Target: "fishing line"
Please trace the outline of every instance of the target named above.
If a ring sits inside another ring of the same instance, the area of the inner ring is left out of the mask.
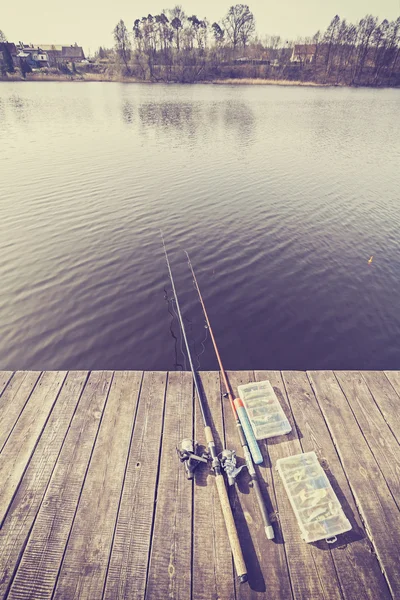
[[[223,365],[209,319],[205,305],[193,267],[190,260],[189,254],[185,251],[188,261],[188,265],[191,271],[195,287],[197,291],[204,315],[210,334],[226,391],[226,395],[229,399],[237,428],[246,463],[257,499],[267,539],[274,539],[274,531],[270,521],[267,509],[265,504],[257,474],[253,463],[260,464],[264,460],[259,448],[242,401],[238,398],[235,399],[232,388]],[[237,474],[235,458],[230,451],[225,451],[233,474]]]
[[[179,366],[182,371],[186,369],[186,364],[184,365],[178,362],[178,338],[175,334],[173,330],[173,324],[176,317],[178,322],[178,317],[173,307],[173,298],[171,299],[169,298],[167,289],[164,287],[164,299],[166,300],[168,313],[171,315],[170,326],[170,331],[171,335],[174,340],[174,349],[175,359],[174,366],[176,370]],[[181,352],[184,358],[184,363],[186,363],[185,355],[183,351],[182,340],[182,334],[180,329],[178,325],[179,334],[179,338],[181,347]]]
[[[200,412],[204,427],[204,433],[215,477],[214,478],[223,515],[230,545],[237,574],[241,583],[248,581],[246,566],[241,548],[237,530],[228,496],[222,471],[221,463],[218,457],[213,433],[210,420],[208,414],[207,400],[198,373],[194,367],[193,360],[187,336],[180,306],[164,239],[161,231],[161,235],[166,262],[174,296],[180,324],[192,375],[195,389],[198,400]],[[192,448],[193,442],[190,449],[185,448],[185,453],[188,459],[193,456]],[[198,461],[202,458],[197,456]]]

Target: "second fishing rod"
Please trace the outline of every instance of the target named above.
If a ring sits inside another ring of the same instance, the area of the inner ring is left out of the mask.
[[[257,475],[253,462],[259,464],[264,461],[248,419],[246,411],[240,398],[235,399],[225,370],[223,366],[211,325],[208,316],[205,305],[189,255],[186,251],[187,261],[192,274],[195,287],[197,291],[207,325],[216,355],[228,398],[229,398],[237,428],[247,467],[255,492],[265,531],[266,537],[270,540],[274,539],[274,531],[270,521]]]
[[[183,337],[197,395],[201,414],[204,426],[205,436],[215,476],[215,482],[231,549],[236,570],[240,582],[243,583],[248,580],[247,571],[242,552],[238,535],[227,492],[219,458],[216,449],[214,438],[207,414],[206,407],[206,401],[198,374],[194,366],[188,341],[178,298],[166,247],[163,236],[161,231],[162,241],[170,279],[173,291],[179,322]]]

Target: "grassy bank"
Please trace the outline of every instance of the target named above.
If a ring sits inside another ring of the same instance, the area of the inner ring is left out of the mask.
[[[270,85],[293,86],[322,87],[327,87],[333,84],[327,84],[311,82],[306,82],[294,80],[272,79],[256,79],[252,78],[232,79],[228,78],[228,79],[213,80],[209,83],[218,84],[224,84],[235,85],[239,84],[248,85]]]
[[[0,78],[0,81],[19,81],[23,82],[34,81],[48,81],[53,82],[57,81],[80,82],[110,82],[133,83],[157,83],[157,82],[144,81],[133,77],[126,77],[119,75],[111,76],[104,74],[88,73],[70,74],[72,75],[63,74],[29,73],[24,80],[19,74],[10,74],[5,78]],[[228,78],[224,79],[215,79],[207,81],[200,81],[196,83],[227,85],[270,85],[293,86],[304,86],[319,87],[328,85],[330,84],[320,84],[312,82],[305,82],[293,80],[265,79],[257,78]],[[159,83],[167,83],[160,81]],[[175,82],[169,82],[170,84]]]

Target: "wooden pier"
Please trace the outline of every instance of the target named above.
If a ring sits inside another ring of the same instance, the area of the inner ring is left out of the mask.
[[[0,372],[0,600],[118,600],[152,600],[311,599],[381,600],[400,597],[400,372],[229,372],[232,388],[252,380],[269,379],[292,425],[292,433],[260,443],[265,463],[259,467],[277,540],[267,541],[259,518],[258,507],[245,473],[240,476],[238,487],[229,491],[249,576],[249,584],[237,584],[212,474],[207,466],[197,469],[195,483],[186,480],[183,466],[177,461],[176,448],[183,437],[194,437],[203,444],[203,427],[194,397],[191,373],[183,372]],[[301,540],[298,526],[275,466],[277,459],[315,449],[353,527],[333,545],[322,542],[307,544]],[[221,381],[217,372],[202,372],[201,379],[209,402],[217,444],[241,451],[229,403],[221,399]]]

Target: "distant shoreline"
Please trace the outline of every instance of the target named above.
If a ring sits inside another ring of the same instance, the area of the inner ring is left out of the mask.
[[[125,83],[155,85],[159,84],[172,85],[184,85],[184,86],[196,84],[215,85],[271,85],[301,87],[367,87],[377,89],[390,87],[390,89],[398,89],[398,86],[359,86],[351,86],[343,84],[319,83],[307,81],[276,79],[246,78],[240,78],[236,79],[232,78],[207,80],[188,83],[157,81],[145,81],[131,77],[107,77],[97,74],[87,74],[75,76],[62,74],[56,75],[46,75],[42,73],[32,73],[27,75],[26,80],[19,76],[10,75],[5,78],[0,78],[0,83],[5,82],[19,82],[24,83],[33,81],[36,82],[80,82]]]

